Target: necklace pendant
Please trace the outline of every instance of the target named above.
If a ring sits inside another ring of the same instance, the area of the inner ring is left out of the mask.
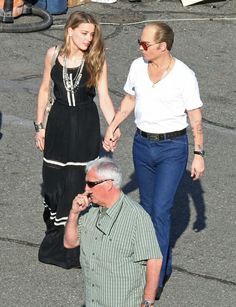
[[[80,65],[77,70],[75,77],[73,79],[72,73],[69,73],[67,69],[66,62],[66,57],[64,57],[64,62],[62,76],[64,85],[67,92],[71,92],[74,96],[74,90],[79,86],[80,80],[82,76],[82,72],[84,65],[85,62],[84,59],[82,59]],[[74,98],[73,99],[74,101]]]
[[[67,89],[70,91],[72,87],[71,83],[70,83],[68,79],[67,84]]]

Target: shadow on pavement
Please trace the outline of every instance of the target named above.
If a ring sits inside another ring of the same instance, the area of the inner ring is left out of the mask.
[[[179,187],[176,194],[174,206],[172,210],[171,236],[171,246],[174,247],[177,241],[186,229],[188,226],[190,220],[191,208],[190,209],[191,204],[190,200],[192,199],[192,201],[196,214],[196,218],[193,224],[192,228],[195,232],[199,232],[206,228],[205,203],[203,195],[204,193],[200,180],[193,181],[190,175],[191,175],[190,171],[186,170],[180,186]]]
[[[177,241],[188,227],[190,220],[191,209],[190,207],[192,202],[196,213],[196,218],[193,224],[192,228],[195,232],[199,232],[206,228],[206,221],[207,217],[205,215],[205,204],[203,195],[204,193],[200,180],[192,181],[190,170],[186,170],[181,183],[177,191],[174,204],[172,211],[171,234],[171,246],[174,247]],[[129,182],[123,186],[122,190],[126,195],[139,188],[138,187],[135,178],[135,173],[132,173]]]
[[[132,173],[130,176],[130,181],[125,184],[122,188],[123,192],[126,194],[128,194],[137,189],[138,189],[137,183],[136,182],[135,173]]]

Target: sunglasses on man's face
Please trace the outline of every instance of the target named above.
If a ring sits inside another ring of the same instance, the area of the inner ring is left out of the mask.
[[[138,40],[138,45],[141,46],[142,46],[142,47],[146,52],[148,49],[148,48],[154,45],[159,44],[157,43],[151,44],[147,42],[143,41],[142,42],[139,38]]]
[[[115,180],[113,179],[103,179],[105,180],[95,181],[87,181],[85,182],[88,187],[91,188],[95,187],[97,185],[110,180],[113,181]]]

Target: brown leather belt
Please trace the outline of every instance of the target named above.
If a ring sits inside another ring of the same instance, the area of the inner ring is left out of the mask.
[[[151,141],[161,141],[167,139],[172,139],[186,134],[186,128],[182,130],[178,131],[177,131],[166,133],[161,134],[149,133],[143,131],[138,128],[137,127],[137,132],[142,136],[145,138],[146,138]]]

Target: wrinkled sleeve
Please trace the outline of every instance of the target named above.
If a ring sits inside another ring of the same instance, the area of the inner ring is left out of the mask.
[[[185,79],[184,84],[183,93],[183,97],[185,108],[187,111],[195,109],[202,107],[203,104],[200,97],[198,82],[196,78],[195,74],[193,71],[189,71]]]

